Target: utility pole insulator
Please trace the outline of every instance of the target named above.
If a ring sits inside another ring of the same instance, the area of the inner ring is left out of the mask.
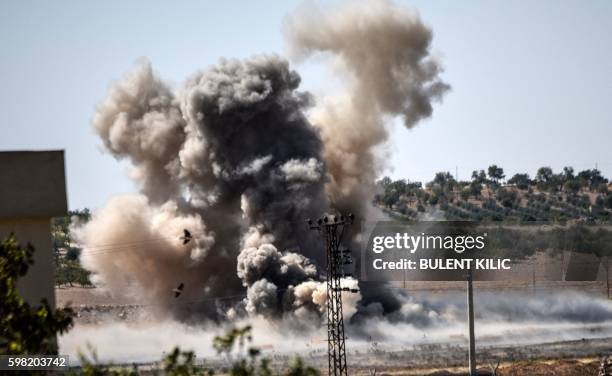
[[[310,229],[318,231],[325,240],[327,263],[327,321],[328,343],[328,368],[330,376],[348,376],[348,370],[346,358],[345,338],[341,295],[342,291],[353,293],[359,292],[359,290],[345,287],[341,287],[340,278],[347,275],[343,270],[343,265],[352,263],[349,250],[340,248],[340,241],[346,227],[350,226],[354,221],[354,215],[323,216],[315,222],[309,219],[307,222]]]

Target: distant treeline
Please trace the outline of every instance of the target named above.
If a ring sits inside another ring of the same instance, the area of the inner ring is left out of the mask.
[[[55,267],[55,282],[57,286],[67,285],[72,286],[76,284],[83,286],[91,286],[90,277],[90,272],[82,267],[80,263],[80,258],[81,250],[76,244],[72,238],[70,229],[74,222],[86,223],[91,217],[91,213],[89,209],[70,211],[67,216],[53,218],[51,228],[53,240]]]
[[[599,259],[612,256],[612,232],[608,226],[590,226],[579,223],[561,226],[510,226],[502,225],[487,229],[489,242],[488,248],[499,254],[516,259],[520,259],[534,255],[537,251],[546,251],[549,255],[553,256],[564,251],[569,251],[593,255]]]
[[[434,207],[443,210],[447,219],[466,220],[550,221],[563,222],[573,219],[583,219],[593,221],[609,221],[612,213],[612,197],[608,180],[596,169],[587,169],[576,173],[572,167],[566,167],[557,174],[549,167],[540,167],[533,179],[526,173],[518,173],[507,179],[503,169],[496,165],[491,165],[485,170],[474,170],[469,181],[458,181],[448,172],[437,172],[432,181],[425,184],[404,179],[394,180],[386,177],[377,182],[379,190],[374,199],[375,203],[397,214],[409,217],[416,217]]]

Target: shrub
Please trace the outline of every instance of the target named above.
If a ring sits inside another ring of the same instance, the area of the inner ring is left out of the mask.
[[[26,354],[58,354],[55,342],[56,335],[66,332],[73,324],[73,311],[68,308],[53,311],[46,300],[42,300],[39,306],[32,307],[20,297],[17,291],[17,281],[28,272],[29,266],[33,264],[33,247],[29,245],[23,248],[18,244],[14,236],[10,236],[0,244],[0,297],[0,353],[13,355]]]

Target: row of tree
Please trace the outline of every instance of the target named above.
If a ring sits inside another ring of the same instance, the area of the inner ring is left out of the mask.
[[[562,172],[556,173],[549,167],[542,167],[538,169],[533,179],[526,173],[517,173],[505,181],[506,176],[502,167],[493,164],[485,170],[473,170],[470,181],[458,181],[448,172],[437,172],[432,180],[424,185],[420,182],[413,182],[402,179],[394,181],[387,176],[378,181],[379,191],[375,198],[376,203],[389,207],[398,205],[402,206],[400,198],[404,197],[409,200],[417,200],[419,209],[424,205],[446,204],[458,198],[466,201],[471,197],[478,199],[482,194],[482,190],[487,189],[503,207],[517,207],[518,194],[514,188],[532,193],[536,190],[540,192],[549,194],[564,193],[568,202],[585,201],[590,202],[588,195],[584,201],[579,194],[594,193],[598,194],[595,204],[603,208],[612,208],[612,194],[608,190],[608,179],[602,176],[601,172],[596,169],[588,169],[575,173],[573,167],[565,167]]]
[[[564,167],[562,172],[556,173],[549,167],[542,167],[537,170],[536,177],[532,180],[528,174],[516,174],[509,179],[507,183],[515,186],[520,189],[527,189],[535,185],[541,191],[546,191],[552,193],[562,191],[572,194],[576,194],[582,190],[592,191],[602,193],[608,193],[608,179],[602,176],[600,171],[596,169],[587,169],[575,174],[573,167]]]

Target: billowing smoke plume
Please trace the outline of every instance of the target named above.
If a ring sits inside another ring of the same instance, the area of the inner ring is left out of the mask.
[[[324,144],[324,157],[327,163],[330,180],[327,189],[336,206],[356,209],[355,205],[367,205],[371,200],[374,182],[377,176],[384,168],[376,158],[376,147],[381,146],[388,138],[385,120],[399,116],[407,128],[415,126],[419,121],[432,115],[432,102],[440,99],[450,87],[439,78],[442,69],[439,63],[430,53],[432,34],[431,29],[424,25],[417,14],[408,9],[395,6],[386,1],[373,1],[325,13],[311,7],[287,19],[285,27],[290,51],[295,58],[301,59],[317,53],[326,53],[332,55],[336,73],[344,77],[348,82],[346,92],[323,99],[313,113],[312,122],[320,129]]]
[[[417,14],[409,9],[398,7],[387,1],[362,2],[330,12],[322,12],[315,8],[305,8],[285,21],[285,32],[290,54],[298,60],[320,53],[331,57],[334,72],[346,80],[345,91],[319,99],[318,106],[312,111],[311,122],[320,130],[324,145],[324,159],[327,163],[329,180],[326,190],[335,207],[342,211],[353,211],[361,219],[367,218],[376,178],[386,168],[379,158],[380,148],[385,146],[388,136],[387,128],[390,119],[399,117],[408,129],[432,115],[434,101],[440,100],[450,86],[441,80],[442,66],[431,54],[432,31],[422,22]],[[385,311],[400,309],[400,301],[380,287],[362,284],[365,305],[377,300]]]
[[[223,60],[216,66],[190,77],[176,96],[153,74],[149,64],[143,63],[111,89],[107,99],[98,109],[93,124],[109,151],[118,158],[129,158],[135,168],[135,177],[142,185],[141,195],[116,198],[83,229],[81,236],[87,246],[83,260],[113,291],[123,293],[142,291],[139,295],[161,302],[170,300],[174,286],[184,282],[186,299],[209,302],[203,304],[216,311],[213,299],[248,289],[246,310],[251,313],[273,314],[282,312],[282,301],[289,287],[317,278],[317,269],[310,259],[314,239],[303,222],[304,217],[327,210],[328,206],[324,193],[325,165],[321,158],[322,143],[317,132],[304,117],[303,110],[310,102],[309,95],[296,91],[300,76],[290,70],[286,61],[276,56],[258,56],[245,61]],[[180,238],[185,228],[192,233],[195,239],[184,245]],[[122,249],[104,248],[103,244],[114,244]],[[150,240],[162,237],[161,241],[151,244]]]
[[[141,186],[140,194],[115,198],[78,232],[85,246],[83,261],[113,293],[140,297],[144,302],[175,309],[187,301],[190,309],[177,311],[203,313],[211,317],[240,313],[278,318],[288,313],[316,317],[325,307],[325,288],[319,277],[324,257],[317,235],[308,229],[303,220],[328,212],[352,210],[363,218],[379,167],[375,149],[388,138],[384,120],[399,115],[408,127],[431,115],[432,105],[449,87],[438,78],[441,68],[430,55],[431,32],[413,13],[385,2],[378,2],[315,18],[301,12],[287,19],[286,32],[292,50],[304,56],[319,51],[335,54],[348,74],[346,92],[337,98],[326,98],[317,103],[308,93],[298,91],[300,77],[281,56],[263,55],[244,60],[223,59],[216,65],[193,75],[175,92],[154,74],[148,61],[142,62],[126,77],[112,86],[105,101],[98,108],[92,124],[108,151],[118,159],[128,159],[134,167],[133,177]],[[360,295],[345,298],[348,314],[353,313]],[[172,290],[182,282],[186,286],[179,301],[173,298]],[[245,293],[241,304],[228,304],[226,298]],[[187,242],[182,229],[188,229],[194,238]]]

